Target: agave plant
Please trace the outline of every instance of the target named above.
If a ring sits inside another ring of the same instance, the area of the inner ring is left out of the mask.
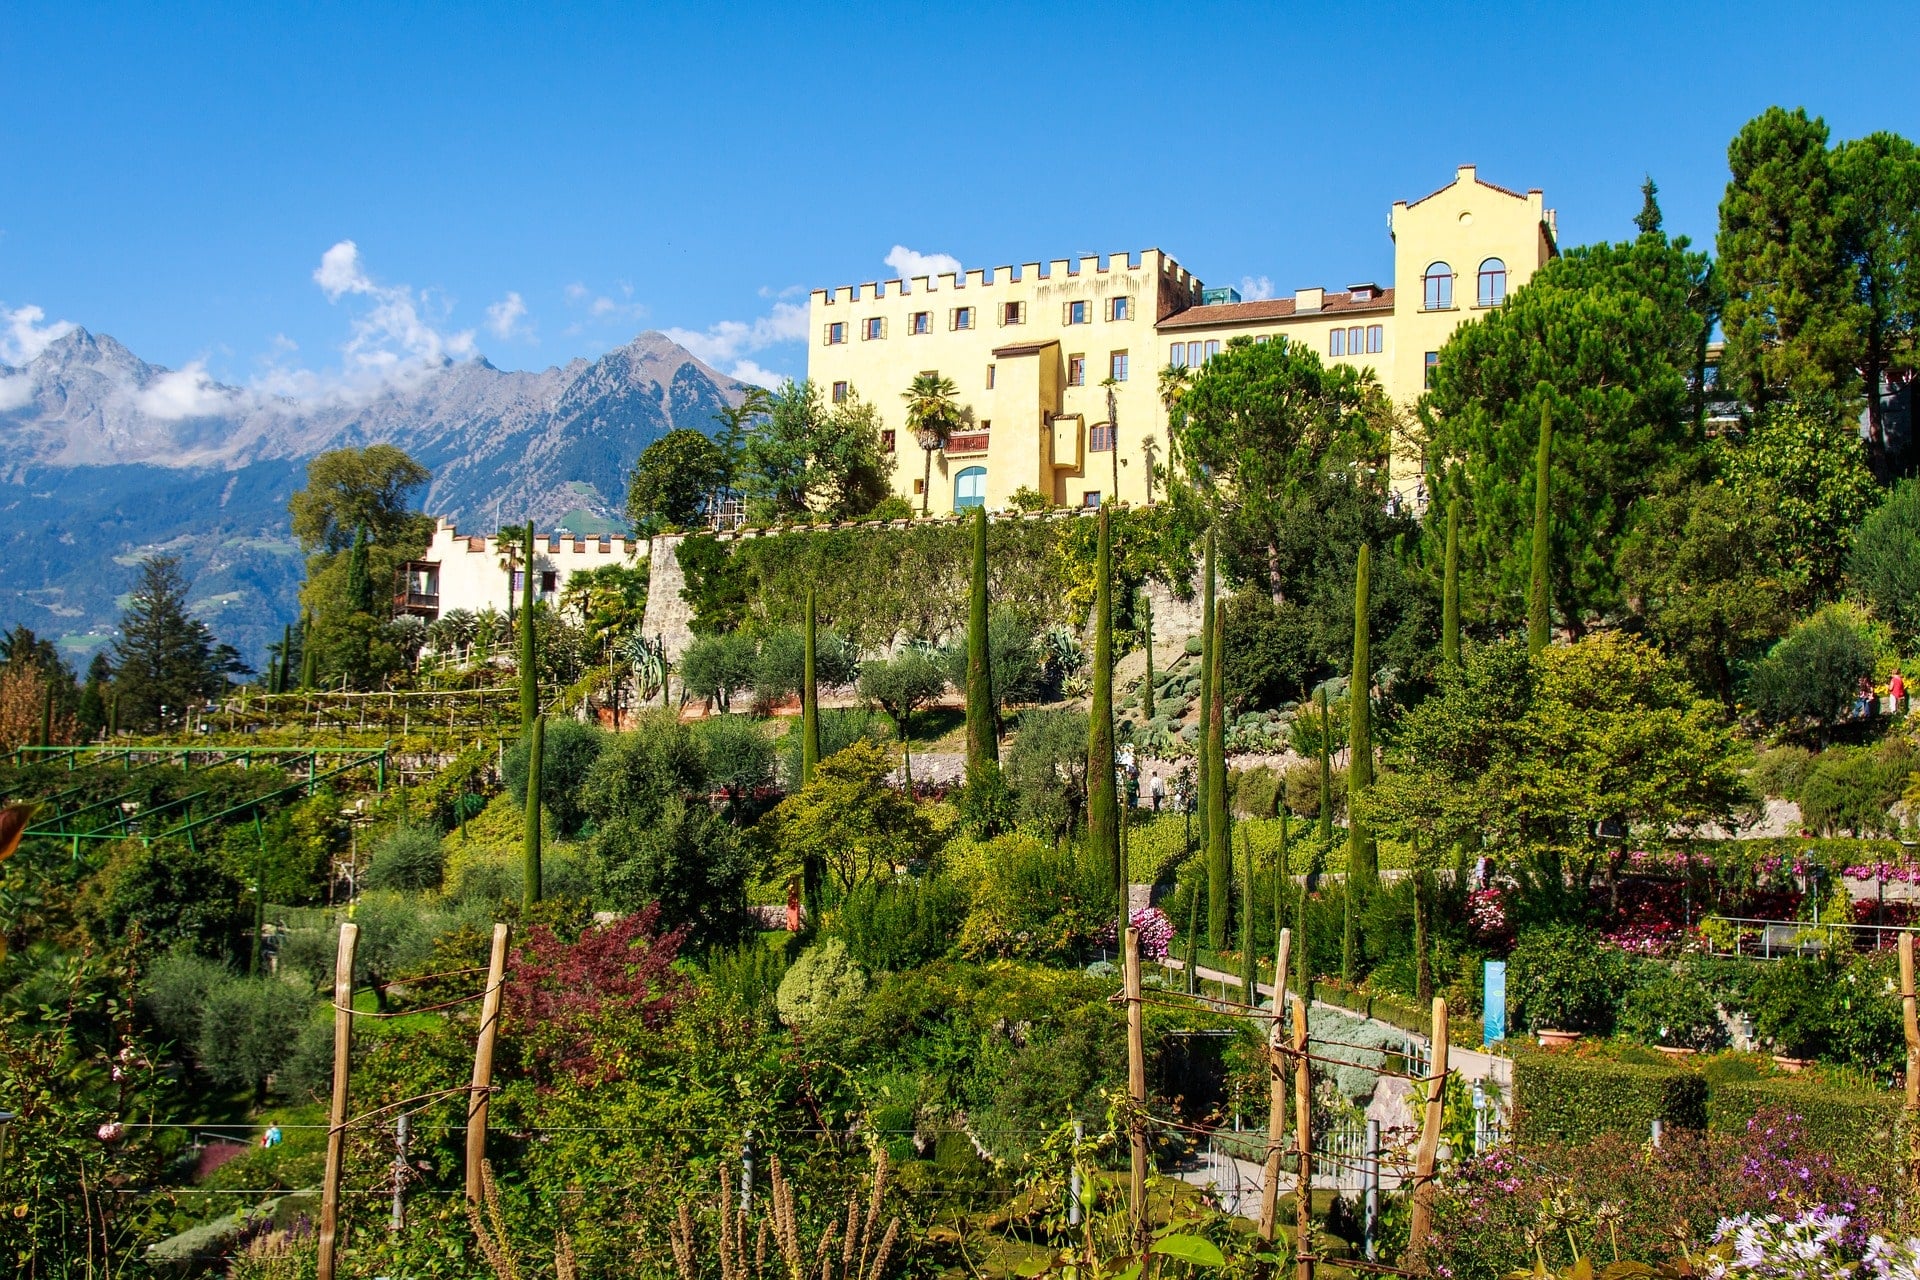
[[[630,665],[640,701],[648,702],[665,688],[669,673],[669,665],[665,656],[663,644],[640,635],[630,635],[622,642],[622,654]]]

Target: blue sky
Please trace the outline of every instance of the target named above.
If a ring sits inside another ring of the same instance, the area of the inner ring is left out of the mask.
[[[112,334],[152,361],[295,392],[412,360],[479,351],[504,368],[535,368],[601,352],[650,327],[685,332],[698,352],[728,371],[803,374],[804,289],[885,277],[895,245],[980,266],[1158,245],[1213,284],[1268,279],[1277,293],[1387,274],[1387,207],[1435,188],[1468,161],[1490,182],[1545,189],[1567,245],[1627,233],[1644,172],[1658,180],[1670,229],[1711,241],[1728,137],[1767,104],[1806,105],[1843,137],[1885,128],[1920,137],[1920,95],[1876,43],[1912,35],[1916,8],[1842,9],[1822,5],[1501,7],[1360,5],[919,7],[282,5],[106,7],[68,3],[9,6],[0,55],[0,360],[23,358],[61,321]]]

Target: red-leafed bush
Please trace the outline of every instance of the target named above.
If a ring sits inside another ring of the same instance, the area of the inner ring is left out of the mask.
[[[530,1049],[536,1069],[570,1074],[583,1081],[609,1079],[615,1072],[610,1053],[602,1052],[603,1041],[625,1029],[659,1030],[692,991],[687,981],[671,969],[685,931],[657,934],[658,907],[651,905],[637,913],[584,931],[576,942],[566,942],[546,926],[534,926],[514,954],[503,990],[505,1031]]]

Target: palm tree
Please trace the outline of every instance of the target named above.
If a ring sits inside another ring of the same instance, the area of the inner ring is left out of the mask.
[[[963,411],[954,398],[958,386],[953,380],[934,373],[921,373],[914,377],[903,397],[907,404],[907,423],[925,454],[925,466],[923,482],[923,516],[929,512],[932,453],[943,446],[954,425],[963,417]]]
[[[1186,367],[1169,364],[1160,371],[1158,377],[1158,393],[1163,406],[1170,414],[1191,385],[1191,371]]]

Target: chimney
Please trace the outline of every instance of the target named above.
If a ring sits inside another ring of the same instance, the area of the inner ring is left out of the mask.
[[[1477,166],[1472,164],[1458,166],[1456,180],[1462,183],[1472,183],[1476,181]]]
[[[1295,296],[1295,313],[1314,313],[1322,310],[1324,301],[1324,287],[1311,287],[1299,289]]]

